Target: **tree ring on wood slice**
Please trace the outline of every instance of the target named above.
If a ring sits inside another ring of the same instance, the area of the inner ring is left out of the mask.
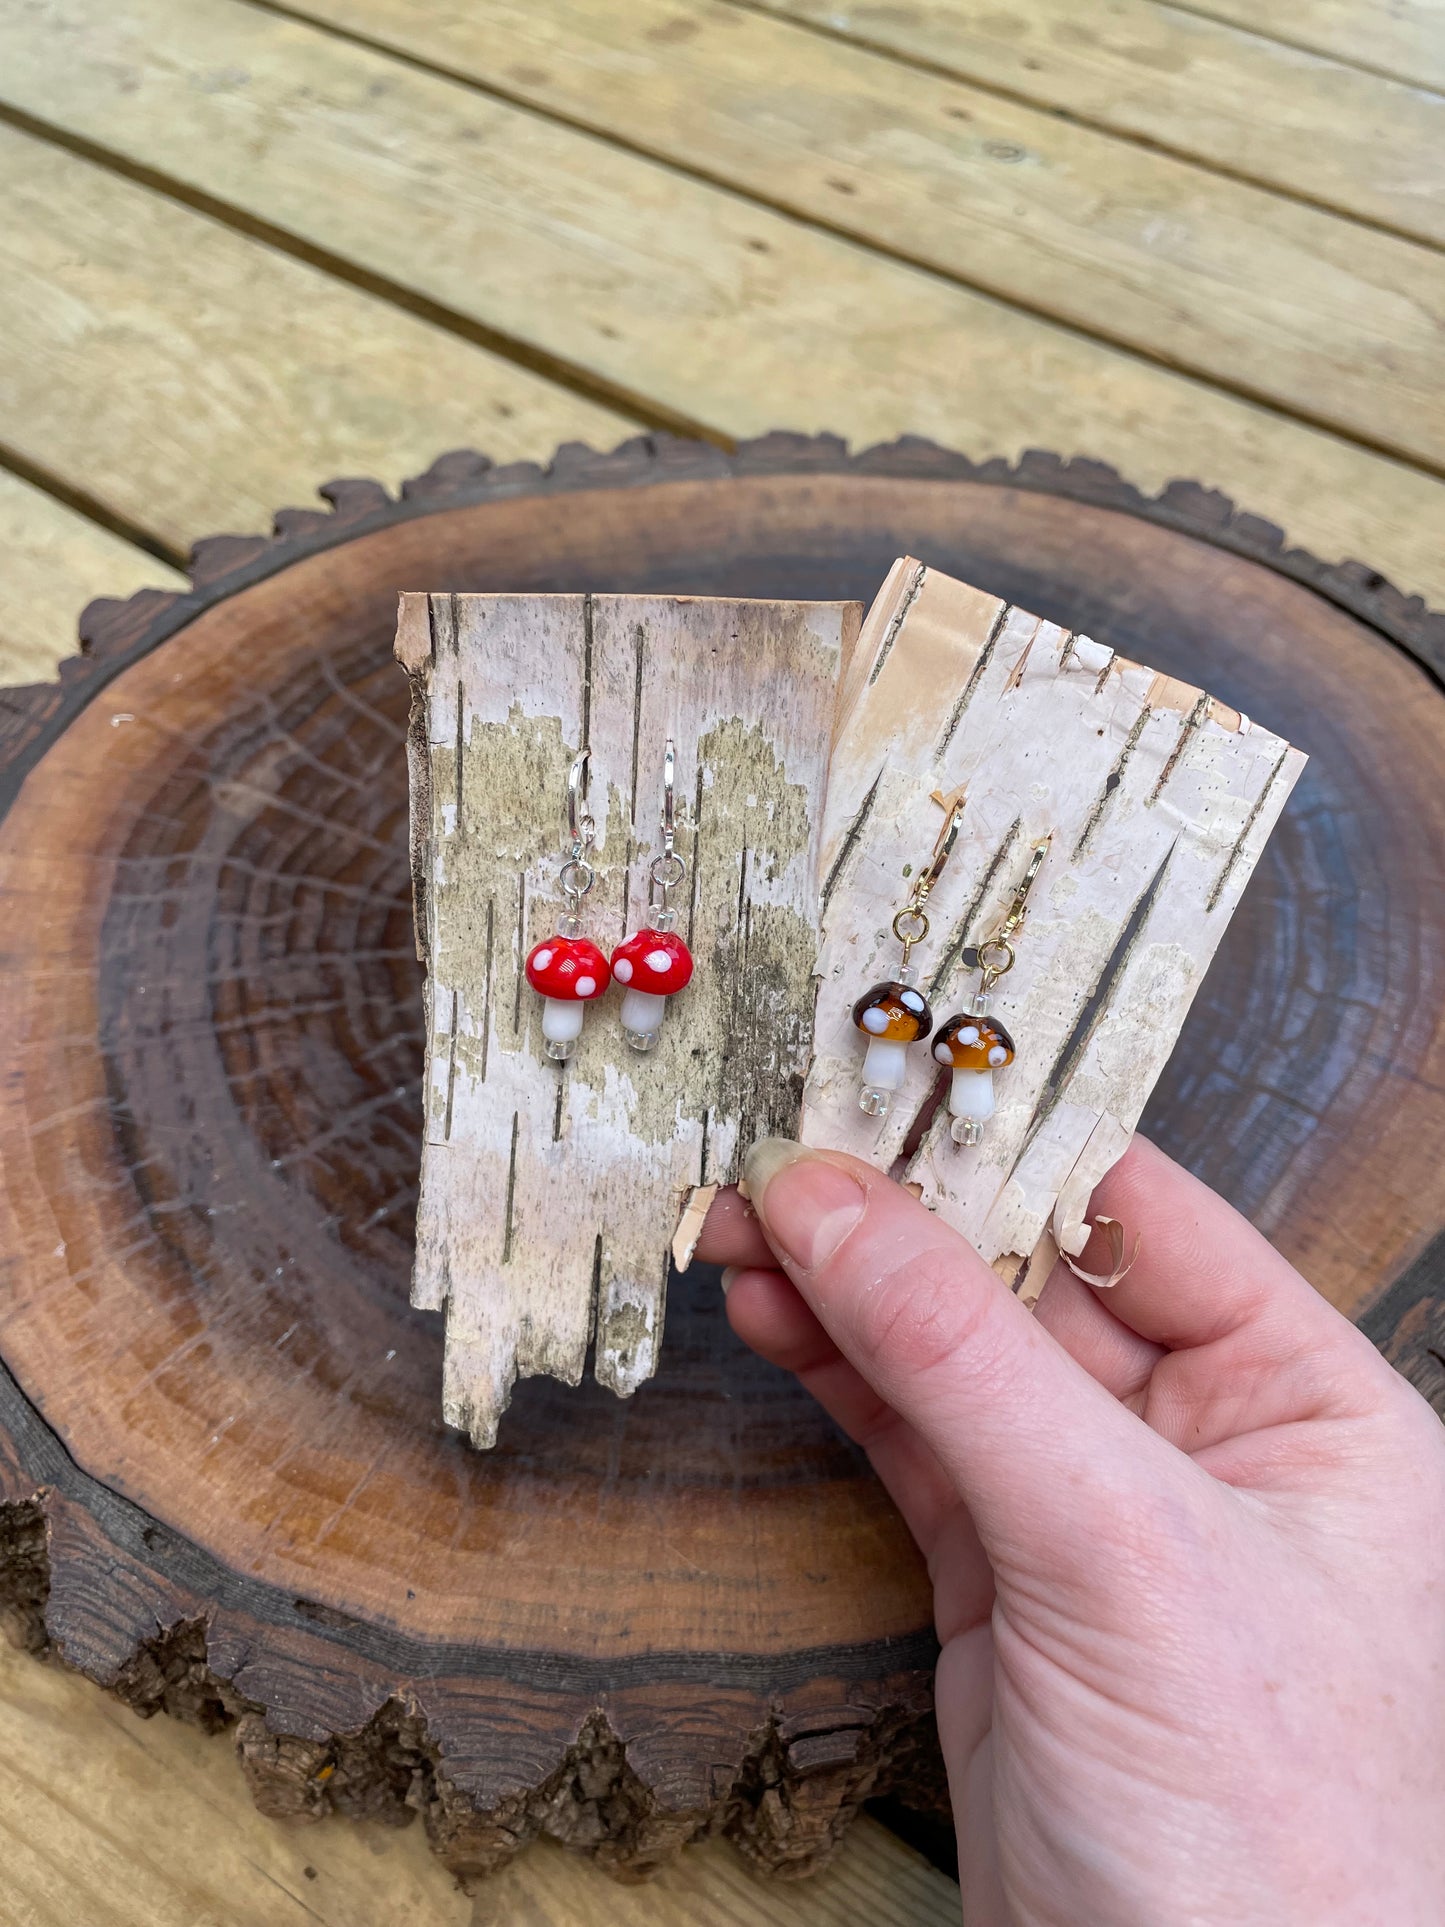
[[[731,1340],[713,1276],[675,1283],[661,1374],[625,1405],[593,1385],[522,1384],[493,1453],[477,1454],[438,1421],[442,1321],[407,1306],[420,1110],[420,977],[412,946],[405,767],[406,683],[390,656],[398,589],[676,591],[867,600],[904,551],[1254,712],[1312,755],[1144,1121],[1151,1134],[1240,1206],[1433,1397],[1444,1392],[1442,1120],[1445,907],[1430,886],[1445,861],[1443,627],[1365,568],[1323,566],[1192,484],[1147,501],[1106,469],[1042,456],[982,466],[914,440],[852,457],[834,439],[773,436],[735,452],[651,437],[604,456],[568,447],[547,471],[449,455],[393,501],[373,483],[331,484],[332,512],[284,511],[277,537],[200,544],[193,593],[92,605],[82,622],[91,647],[52,688],[0,694],[0,886],[10,958],[0,1099],[0,1598],[22,1631],[134,1703],[237,1727],[245,1771],[270,1812],[424,1813],[436,1847],[458,1871],[492,1868],[543,1827],[624,1869],[648,1869],[701,1827],[725,1826],[762,1865],[803,1869],[823,1856],[859,1800],[885,1790],[936,1803],[942,1788],[928,1702],[934,1641],[924,1568],[862,1460],[795,1387]]]

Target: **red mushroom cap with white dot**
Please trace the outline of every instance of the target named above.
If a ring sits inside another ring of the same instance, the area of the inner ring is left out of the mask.
[[[685,942],[674,933],[645,928],[637,931],[614,949],[611,960],[612,974],[624,987],[662,997],[670,996],[685,987],[693,974],[693,959]]]
[[[602,995],[609,986],[612,974],[607,958],[590,939],[551,936],[535,946],[528,956],[524,967],[528,984],[545,998],[564,1001],[587,1001]]]

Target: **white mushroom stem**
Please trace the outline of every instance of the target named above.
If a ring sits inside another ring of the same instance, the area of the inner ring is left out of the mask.
[[[620,1011],[620,1022],[624,1030],[639,1035],[650,1036],[659,1030],[663,1021],[667,1001],[665,996],[635,988],[628,988],[623,998]]]
[[[985,1122],[993,1113],[995,1108],[992,1071],[955,1068],[952,1074],[949,1108],[951,1116]]]
[[[542,1032],[545,1039],[551,1042],[571,1042],[581,1034],[585,1008],[584,1000],[565,1000],[549,997],[543,997]]]
[[[906,1074],[906,1047],[903,1043],[875,1037],[870,1039],[865,1054],[862,1070],[862,1081],[866,1087],[895,1092],[903,1087]]]

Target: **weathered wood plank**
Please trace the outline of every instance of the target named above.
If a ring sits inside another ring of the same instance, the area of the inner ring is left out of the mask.
[[[654,1373],[662,1340],[669,1239],[691,1189],[730,1181],[757,1136],[794,1131],[811,1039],[818,847],[837,679],[862,616],[860,606],[632,597],[403,596],[396,651],[415,687],[413,822],[427,978],[427,1114],[413,1303],[447,1312],[444,1414],[489,1446],[516,1378],[546,1373],[577,1384],[595,1332],[597,1379],[624,1397]],[[590,745],[595,884],[580,908],[586,934],[605,952],[648,923],[649,865],[661,854],[662,768],[666,740],[676,739],[678,844],[689,871],[674,900],[697,970],[647,1056],[624,1044],[614,995],[590,1007],[575,1054],[561,1065],[544,1056],[540,1002],[522,976],[527,952],[558,926],[567,766],[584,742]]]
[[[424,468],[440,449],[472,441],[497,456],[545,456],[558,440],[578,436],[613,441],[630,426],[627,417],[583,400],[511,363],[144,188],[7,127],[0,129],[0,171],[5,183],[4,228],[0,240],[0,323],[6,438],[19,453],[178,549],[219,529],[266,526],[278,504],[310,498],[319,477],[360,472],[391,483]]]
[[[60,660],[77,651],[76,617],[85,604],[98,594],[125,597],[142,587],[183,588],[186,580],[178,571],[93,522],[13,474],[0,469],[0,667],[0,686],[52,679]]]
[[[468,1896],[429,1851],[422,1826],[397,1829],[371,1820],[284,1827],[255,1810],[228,1741],[167,1718],[143,1720],[82,1678],[37,1662],[0,1642],[0,1852],[4,1866],[4,1917],[30,1927],[304,1927],[396,1927],[680,1927],[854,1927],[955,1927],[959,1889],[869,1818],[856,1821],[829,1867],[807,1882],[765,1882],[753,1876],[723,1839],[691,1848],[648,1885],[617,1885],[583,1858],[543,1841]]]
[[[1445,466],[1445,395],[1441,395],[1438,315],[1445,310],[1445,260],[1430,250],[943,77],[922,73],[794,24],[697,0],[643,0],[621,12],[611,0],[485,0],[462,11],[442,0],[308,0],[303,10],[466,76],[1026,307],[1435,467]],[[1434,232],[1445,240],[1445,194]]]
[[[1443,211],[1438,167],[1429,158],[1440,151],[1442,104],[1437,96],[1155,0],[1120,0],[1083,12],[1068,0],[1007,0],[987,8],[959,7],[946,0],[912,0],[904,7],[873,0],[757,0],[767,11],[834,31],[869,46],[989,87],[1254,182],[1412,234],[1440,236]]]
[[[1375,71],[1388,74],[1409,85],[1445,91],[1445,9],[1439,0],[1266,0],[1262,6],[1249,0],[1188,0],[1187,10]]]
[[[1080,1252],[1089,1192],[1126,1146],[1234,907],[1306,758],[1296,749],[1193,687],[1117,657],[1111,650],[908,561],[894,570],[863,635],[834,754],[824,832],[825,905],[815,1055],[803,1102],[805,1140],[849,1149],[889,1169],[901,1157],[924,1198],[1016,1283],[1038,1252],[1040,1285],[1059,1243]],[[1015,898],[1036,845],[1052,839],[1029,894],[1013,967],[997,982],[990,1007],[1017,1044],[1017,1058],[994,1078],[997,1107],[975,1147],[952,1141],[944,1072],[927,1046],[909,1051],[908,1080],[881,1123],[858,1108],[862,1055],[851,1006],[871,982],[896,977],[900,946],[890,928],[943,823],[937,798],[966,797],[958,842],[926,905],[931,928],[914,957],[938,1025],[968,1008],[979,977],[966,952],[994,932]]]
[[[1408,467],[814,230],[567,128],[231,0],[199,0],[167,21],[163,44],[133,26],[103,114],[108,144],[374,275],[381,275],[577,371],[579,378],[728,434],[825,426],[861,442],[913,431],[1000,456],[1041,444],[1114,462],[1144,488],[1159,488],[1183,469],[1280,523],[1322,556],[1359,555],[1412,591],[1445,592],[1441,484]],[[171,413],[152,409],[147,433],[167,437],[140,479],[124,361],[134,345],[113,330],[100,339],[107,365],[66,362],[68,413],[50,381],[22,393],[24,424],[76,472],[92,473],[97,461],[174,519],[169,497],[217,468],[214,428],[176,458]],[[416,447],[477,434],[486,403],[466,386],[443,336],[427,329],[427,355],[397,363],[385,399],[353,398],[387,474]],[[135,260],[150,217],[126,230],[134,191],[111,181],[92,218],[70,206],[73,187],[44,209],[22,195],[30,297],[0,302],[22,344],[37,331],[27,311],[80,279],[36,237],[95,229],[94,250]],[[281,328],[248,286],[205,298],[229,356],[244,326],[260,328],[315,442],[316,393],[334,398],[346,330]],[[171,315],[201,298],[195,275],[143,292]],[[333,457],[302,447],[288,417],[286,456],[316,472]],[[200,393],[218,387],[216,367],[185,360]],[[310,312],[297,287],[282,312]],[[100,108],[84,117],[90,138],[100,134]]]

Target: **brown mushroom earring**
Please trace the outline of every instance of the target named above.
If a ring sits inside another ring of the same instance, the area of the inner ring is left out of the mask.
[[[866,1115],[881,1119],[888,1113],[894,1096],[906,1079],[908,1046],[927,1039],[932,1029],[932,1014],[926,998],[917,986],[918,970],[910,961],[912,949],[927,936],[930,924],[924,907],[956,843],[964,803],[961,795],[948,803],[948,814],[930,858],[906,902],[893,918],[892,931],[903,947],[898,976],[873,985],[853,1006],[853,1024],[868,1040],[863,1064],[859,1106]]]
[[[980,1142],[984,1125],[994,1111],[993,1073],[1015,1061],[1015,1043],[1005,1026],[989,1014],[993,987],[1012,967],[1015,960],[1014,941],[1025,923],[1028,896],[1043,864],[1052,840],[1049,834],[1035,844],[1023,878],[1003,919],[987,939],[962,951],[965,964],[980,971],[980,982],[966,1010],[941,1025],[932,1049],[936,1060],[953,1071],[947,1108],[953,1119],[951,1134],[956,1143],[970,1147]]]

